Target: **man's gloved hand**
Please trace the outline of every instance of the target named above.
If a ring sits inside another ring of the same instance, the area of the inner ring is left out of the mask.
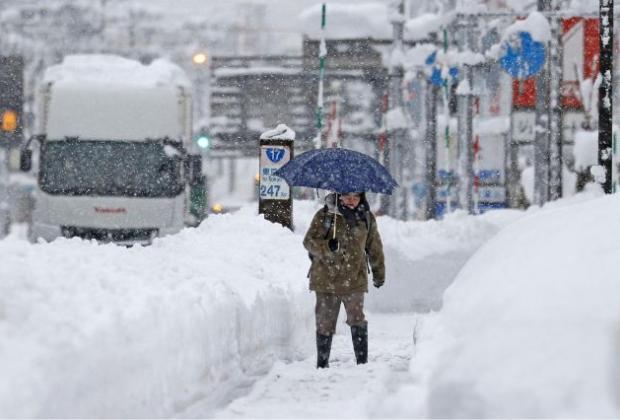
[[[333,238],[328,240],[328,245],[329,249],[333,252],[336,252],[339,248],[339,243],[337,239],[335,238]]]
[[[376,288],[380,288],[384,283],[384,280],[382,279],[373,279],[373,283]]]

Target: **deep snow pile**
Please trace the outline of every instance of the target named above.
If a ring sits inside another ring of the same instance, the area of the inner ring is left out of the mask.
[[[386,312],[401,311],[425,312],[440,309],[444,290],[448,287],[467,260],[482,244],[493,236],[503,227],[524,214],[515,210],[502,210],[487,213],[480,216],[470,216],[460,210],[448,215],[443,220],[413,221],[404,222],[388,218],[379,218],[378,225],[384,244],[386,263],[386,287],[381,289],[381,293],[369,295],[366,306],[369,310]]]
[[[0,417],[145,417],[174,416],[198,399],[217,398],[219,389],[236,386],[234,382],[268,369],[275,360],[304,357],[295,351],[312,333],[312,303],[304,280],[307,267],[298,263],[307,259],[296,235],[278,225],[267,223],[252,214],[212,217],[197,229],[187,229],[177,235],[159,240],[151,247],[124,248],[75,240],[59,240],[50,244],[33,245],[23,240],[10,239],[0,242],[0,338]]]
[[[400,405],[399,415],[448,418],[457,416],[469,418],[620,417],[620,284],[617,271],[620,252],[620,194],[587,201],[558,205],[534,212],[509,226],[482,247],[468,262],[444,296],[444,309],[425,322],[411,369],[417,383],[403,389],[386,404]]]

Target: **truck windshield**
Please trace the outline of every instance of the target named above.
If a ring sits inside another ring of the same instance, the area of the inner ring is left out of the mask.
[[[85,141],[81,140],[67,140],[65,141],[47,141],[42,148],[39,180],[41,189],[49,194],[123,196],[144,197],[172,197],[181,193],[183,187],[181,182],[182,170],[181,158],[165,152],[171,150],[158,142]]]

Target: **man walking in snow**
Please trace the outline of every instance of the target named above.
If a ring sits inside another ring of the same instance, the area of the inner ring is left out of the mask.
[[[367,322],[363,311],[364,293],[368,293],[368,263],[372,271],[374,286],[378,288],[384,284],[385,274],[383,248],[374,216],[371,212],[364,193],[353,192],[327,195],[325,207],[316,213],[304,238],[304,247],[309,251],[312,262],[310,270],[310,289],[316,293],[315,315],[316,319],[317,368],[329,368],[329,356],[331,348],[332,337],[335,332],[341,303],[344,304],[347,316],[347,323],[351,328],[354,352],[358,364],[366,363],[368,354],[368,335]]]

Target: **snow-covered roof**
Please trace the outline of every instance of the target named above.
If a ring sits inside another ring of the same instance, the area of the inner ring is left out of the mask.
[[[404,33],[404,39],[414,41],[427,39],[430,33],[438,31],[453,20],[457,13],[453,12],[441,14],[434,14],[426,13],[405,21],[403,17],[390,13],[390,9],[387,4],[374,2],[362,3],[351,2],[351,4],[327,4],[326,11],[326,23],[324,33],[325,39],[332,40],[361,39],[366,38],[377,40],[389,40],[393,38],[393,29],[392,22],[400,18],[405,22]],[[311,39],[317,40],[321,38],[321,5],[317,4],[304,10],[299,16],[302,33]]]
[[[386,4],[373,2],[363,3],[351,2],[351,4],[327,4],[326,11],[326,23],[324,33],[326,39],[337,40],[369,38],[374,39],[392,39],[392,26]],[[321,38],[321,4],[317,4],[306,9],[299,15],[299,19],[302,33],[309,38],[317,40]]]
[[[137,61],[115,55],[97,54],[82,54],[80,55],[69,55],[65,57],[62,63],[48,68],[45,72],[42,82],[66,85],[90,85],[137,86],[143,87],[152,86],[168,86],[172,85],[190,87],[191,83],[183,70],[178,66],[165,59],[154,60],[151,64],[145,65]]]
[[[261,67],[239,68],[219,68],[214,70],[214,76],[219,78],[226,77],[234,77],[248,75],[266,75],[270,74],[293,75],[300,74],[301,70],[299,69],[282,67],[272,66],[263,66]]]

